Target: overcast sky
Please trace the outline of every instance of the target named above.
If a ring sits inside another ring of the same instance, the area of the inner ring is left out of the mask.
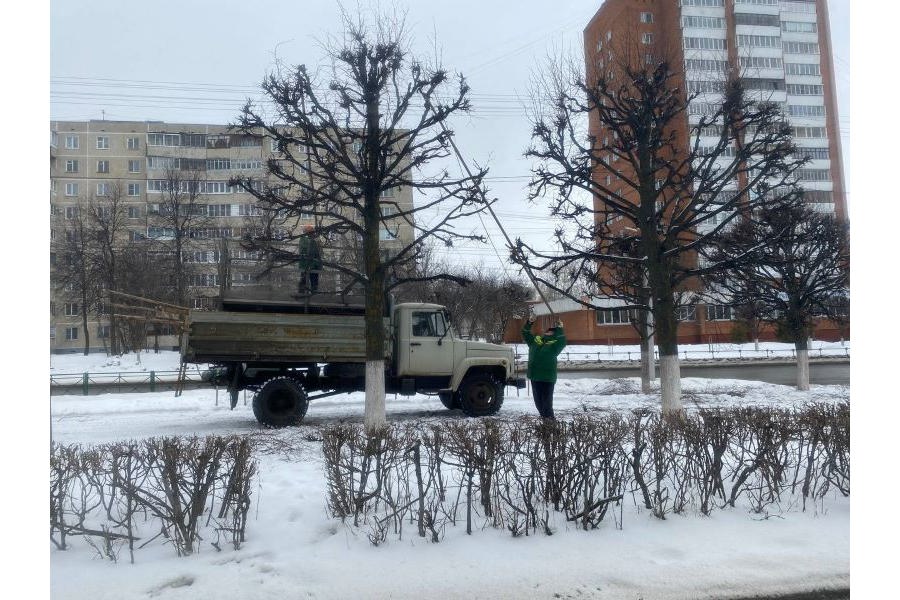
[[[226,123],[235,119],[244,98],[258,95],[258,84],[276,57],[288,64],[317,64],[323,55],[317,41],[341,30],[339,6],[334,0],[257,0],[246,2],[197,0],[126,2],[119,0],[54,0],[50,5],[50,111],[52,119],[162,120],[171,122]],[[583,28],[603,2],[595,0],[520,0],[516,2],[442,1],[398,2],[396,6],[406,10],[415,52],[431,54],[436,43],[445,67],[463,73],[471,83],[474,112],[454,122],[460,149],[468,159],[490,167],[490,195],[501,199],[495,208],[509,234],[548,249],[553,225],[545,204],[529,205],[525,199],[530,163],[522,155],[529,142],[529,126],[521,99],[526,94],[534,68],[555,48],[581,50]],[[849,166],[849,0],[830,0],[830,8],[844,163]],[[506,254],[498,228],[485,216],[484,225],[476,221],[467,225],[473,229],[486,228],[494,244],[470,245],[454,249],[453,258],[470,263],[482,262],[501,276]],[[845,167],[846,187],[851,191],[849,167]],[[345,6],[355,9],[357,5],[346,1]]]

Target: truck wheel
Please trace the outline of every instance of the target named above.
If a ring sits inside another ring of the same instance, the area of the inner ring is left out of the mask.
[[[260,424],[271,427],[285,427],[299,424],[305,415],[308,407],[308,397],[303,387],[296,379],[289,377],[276,377],[267,381],[255,395],[253,401],[253,413]]]
[[[478,374],[465,377],[461,383],[456,395],[459,406],[467,416],[474,417],[489,416],[498,412],[503,402],[503,388],[490,376],[486,374]]]
[[[460,408],[458,400],[458,394],[448,393],[446,394],[438,394],[439,399],[444,406],[449,410],[452,410]]]

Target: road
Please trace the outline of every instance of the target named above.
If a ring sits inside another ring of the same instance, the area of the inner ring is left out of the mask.
[[[744,364],[714,365],[681,365],[681,377],[695,377],[725,379],[738,379],[760,381],[783,385],[794,385],[796,381],[796,366],[789,364],[742,363]],[[810,364],[810,380],[811,384],[834,385],[850,385],[850,363],[814,363]],[[571,379],[584,378],[609,378],[640,377],[639,367],[634,367],[560,372],[558,377]]]

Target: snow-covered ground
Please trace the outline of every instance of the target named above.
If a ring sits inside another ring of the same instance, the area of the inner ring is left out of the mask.
[[[160,351],[159,353],[147,352],[111,357],[102,353],[82,354],[59,354],[50,356],[50,374],[86,373],[108,373],[177,371],[179,367],[179,354],[174,351]],[[793,344],[770,342],[762,342],[756,350],[753,343],[743,344],[700,344],[679,346],[680,357],[690,359],[725,358],[792,358]],[[562,360],[577,361],[609,361],[638,360],[640,356],[640,346],[570,345],[563,353]],[[814,358],[820,356],[847,356],[850,348],[849,343],[813,341],[810,347],[810,356]],[[519,356],[527,356],[527,346],[520,344],[509,344]],[[192,371],[202,370],[203,365],[189,365]]]
[[[743,508],[715,511],[710,517],[690,514],[659,520],[626,501],[621,531],[609,520],[597,531],[583,532],[562,522],[554,535],[513,538],[507,532],[485,529],[466,537],[464,527],[450,528],[440,544],[429,544],[413,535],[374,548],[363,534],[328,517],[325,507],[325,484],[318,444],[306,441],[318,425],[363,420],[363,393],[346,394],[313,401],[303,426],[284,430],[264,430],[254,421],[250,407],[240,402],[233,412],[213,390],[192,390],[177,398],[172,393],[114,394],[95,396],[55,396],[51,398],[52,436],[57,442],[89,444],[164,435],[245,433],[288,442],[302,449],[298,457],[259,453],[260,468],[246,543],[241,550],[216,552],[207,545],[191,558],[175,558],[172,548],[157,543],[138,552],[135,565],[100,560],[84,542],[76,539],[71,551],[51,551],[51,588],[54,599],[91,600],[156,597],[176,599],[393,598],[508,598],[699,599],[849,586],[849,499],[830,495],[818,509],[801,512],[798,507],[764,520]],[[847,386],[815,386],[808,394],[772,384],[731,380],[684,379],[683,387],[687,406],[764,405],[796,408],[808,402],[838,402],[850,399]],[[637,394],[638,380],[562,379],[557,386],[555,408],[561,419],[582,411],[627,409],[658,404],[658,396]],[[462,419],[461,413],[445,411],[436,397],[388,397],[388,420]],[[536,413],[528,392],[510,389],[500,416],[507,418]]]

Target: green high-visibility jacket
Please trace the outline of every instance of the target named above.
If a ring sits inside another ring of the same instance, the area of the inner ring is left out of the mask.
[[[320,250],[317,242],[309,236],[305,236],[299,238],[299,246],[298,265],[301,271],[320,271],[322,268],[322,262]]]
[[[531,331],[531,323],[526,322],[522,330],[522,335],[529,349],[527,377],[533,381],[550,382],[557,382],[557,357],[566,345],[566,340],[562,327],[555,327],[553,336],[534,336]]]

